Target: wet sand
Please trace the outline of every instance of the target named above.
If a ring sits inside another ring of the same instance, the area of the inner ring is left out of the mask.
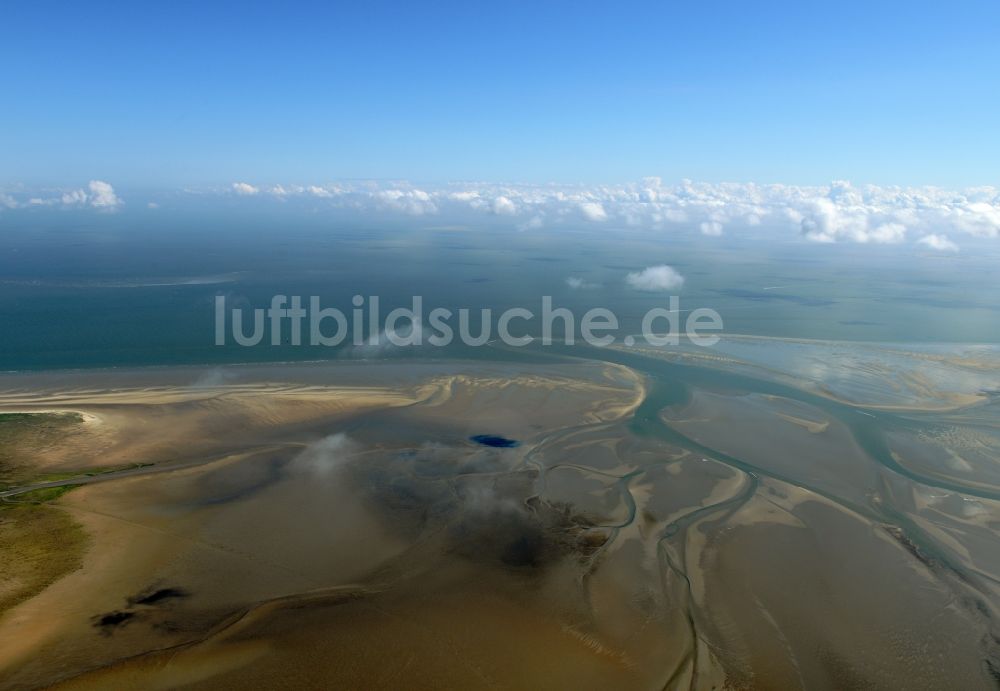
[[[0,379],[0,412],[75,411],[84,419],[63,441],[34,448],[38,474],[112,468],[44,506],[71,518],[88,537],[80,567],[0,616],[0,688],[280,688],[809,688],[993,688],[999,667],[995,630],[1000,574],[995,548],[1000,509],[988,477],[975,472],[991,455],[984,438],[996,425],[980,401],[968,412],[861,415],[852,406],[778,378],[751,378],[638,353],[606,352],[559,363],[347,363],[13,376]],[[475,442],[476,434],[517,442],[495,446]],[[124,462],[150,465],[114,472]],[[960,431],[931,434],[933,424]]]

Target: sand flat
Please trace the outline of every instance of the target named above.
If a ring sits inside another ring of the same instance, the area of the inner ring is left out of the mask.
[[[56,683],[65,688],[242,688],[252,682],[280,689],[335,685],[423,688],[898,688],[939,688],[957,680],[965,689],[990,688],[990,666],[1000,657],[993,641],[995,501],[932,483],[958,476],[930,471],[960,452],[979,463],[957,440],[982,451],[981,436],[901,434],[918,424],[907,418],[864,416],[829,399],[763,380],[719,377],[718,370],[663,370],[661,358],[635,358],[624,364],[598,360],[560,363],[352,363],[126,371],[0,379],[3,410],[77,412],[89,416],[58,444],[38,445],[37,471],[60,470],[83,485],[43,506],[71,518],[89,536],[81,567],[0,616],[0,688],[32,688]],[[923,455],[912,474],[886,451],[903,439]],[[92,467],[113,471],[83,479],[73,473]],[[967,412],[952,411],[946,424],[961,425]],[[108,464],[127,459],[144,463],[125,470]],[[982,428],[988,408],[979,407],[974,422]]]

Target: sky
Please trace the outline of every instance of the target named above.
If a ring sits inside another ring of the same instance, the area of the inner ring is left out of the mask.
[[[840,179],[883,186],[935,185],[953,188],[1000,184],[1000,39],[1000,2],[798,2],[294,3],[7,3],[0,24],[0,59],[5,67],[0,107],[0,185],[82,187],[86,196],[88,180],[113,184],[115,189],[327,183],[346,179],[611,184],[643,179],[821,185]]]

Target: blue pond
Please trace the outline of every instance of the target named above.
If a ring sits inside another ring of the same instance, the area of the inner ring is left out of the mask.
[[[493,435],[475,435],[469,438],[475,442],[487,446],[499,448],[511,448],[519,446],[520,442],[499,436]]]

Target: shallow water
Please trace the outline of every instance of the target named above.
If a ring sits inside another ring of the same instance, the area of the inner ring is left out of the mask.
[[[652,307],[665,307],[666,296],[632,290],[625,284],[626,273],[666,262],[686,277],[680,294],[683,310],[709,306],[722,314],[727,333],[789,338],[915,344],[952,343],[1000,343],[1000,285],[991,278],[999,256],[989,243],[946,258],[895,246],[822,246],[766,229],[719,243],[679,230],[669,235],[626,228],[594,229],[567,227],[548,233],[521,232],[502,226],[457,224],[450,229],[418,220],[380,219],[363,223],[347,218],[320,219],[291,209],[273,214],[239,214],[235,210],[175,208],[151,213],[128,209],[99,220],[45,211],[0,221],[0,307],[5,336],[0,343],[0,370],[306,360],[347,356],[343,348],[268,346],[246,348],[214,345],[214,298],[223,294],[234,307],[267,307],[273,295],[321,296],[324,306],[335,306],[350,314],[352,295],[380,296],[383,315],[419,294],[430,307],[504,310],[517,305],[539,312],[543,294],[579,315],[595,305],[612,309],[619,318],[622,334],[639,332],[642,315]],[[481,353],[422,348],[416,357],[481,357]],[[582,278],[590,288],[574,290],[566,284],[567,277]]]

